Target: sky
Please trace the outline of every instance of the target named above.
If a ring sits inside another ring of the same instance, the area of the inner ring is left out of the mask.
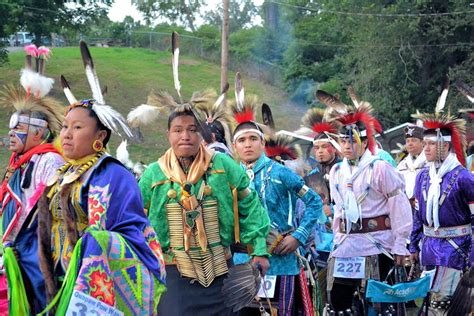
[[[113,21],[120,22],[128,15],[132,16],[136,20],[142,20],[142,15],[136,8],[136,7],[131,4],[131,0],[115,0],[109,11],[108,17]],[[222,2],[222,0],[207,0],[205,5],[204,10],[212,8],[215,8],[218,4]],[[254,0],[254,5],[259,6],[263,4],[263,0]]]

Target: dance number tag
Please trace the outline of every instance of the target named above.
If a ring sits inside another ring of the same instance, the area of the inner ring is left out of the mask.
[[[334,272],[333,275],[334,277],[345,278],[357,279],[361,279],[365,278],[365,257],[354,257],[350,258],[335,258]]]
[[[102,315],[119,316],[123,316],[124,313],[86,294],[76,290],[74,290],[66,312],[66,316],[90,316],[88,315],[97,316]]]
[[[260,288],[257,295],[258,296],[262,298],[268,297],[269,298],[273,298],[274,296],[277,276],[272,275],[266,275],[262,280]]]

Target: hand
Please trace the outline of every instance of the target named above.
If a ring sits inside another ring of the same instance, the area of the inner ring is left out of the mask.
[[[332,216],[331,206],[327,204],[323,205],[323,211],[325,215],[329,217]]]
[[[284,255],[292,253],[297,249],[300,245],[299,241],[294,237],[290,235],[288,235],[284,237],[284,238],[275,249],[273,253],[277,255]]]
[[[410,262],[413,264],[417,263],[418,261],[419,263],[419,252],[417,251],[414,253],[410,254]]]
[[[405,260],[405,256],[401,255],[394,255],[395,263],[396,266],[404,266]]]
[[[252,264],[254,264],[260,271],[262,276],[266,276],[265,275],[270,266],[269,261],[267,257],[261,257],[257,256],[252,258]]]

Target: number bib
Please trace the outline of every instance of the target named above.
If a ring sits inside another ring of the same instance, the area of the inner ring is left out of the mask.
[[[365,278],[365,263],[366,257],[353,257],[351,258],[335,258],[334,269],[333,276],[340,278],[361,279]]]
[[[66,316],[73,316],[98,315],[123,316],[124,313],[86,294],[76,290],[74,290],[66,312]]]
[[[260,288],[257,295],[258,296],[262,298],[268,297],[269,298],[273,298],[274,296],[276,284],[277,276],[271,275],[266,275],[262,280]]]

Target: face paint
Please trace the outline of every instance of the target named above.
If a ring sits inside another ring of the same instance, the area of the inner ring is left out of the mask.
[[[14,133],[15,137],[24,145],[25,145],[28,134],[28,132],[24,132],[16,131],[13,130],[10,132]]]

